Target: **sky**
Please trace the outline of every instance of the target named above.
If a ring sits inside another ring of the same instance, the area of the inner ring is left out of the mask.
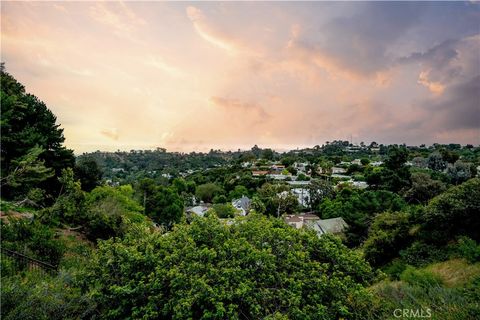
[[[192,151],[249,149],[254,145],[282,150],[316,146],[337,139],[356,142],[403,143],[410,145],[438,143],[480,144],[480,2],[129,2],[1,2],[1,59],[10,73],[54,112],[66,138],[65,144],[78,154],[95,150],[110,151],[164,147],[171,151]]]

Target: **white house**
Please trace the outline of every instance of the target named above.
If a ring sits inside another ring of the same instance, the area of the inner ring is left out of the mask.
[[[308,189],[302,188],[294,188],[290,190],[297,198],[299,204],[305,207],[308,205],[310,198],[310,193]]]
[[[342,174],[347,172],[347,170],[343,168],[339,167],[332,167],[332,174]]]
[[[196,206],[188,208],[186,210],[187,213],[192,213],[198,216],[203,217],[207,211],[208,211],[209,207],[202,205],[198,205],[200,206]]]

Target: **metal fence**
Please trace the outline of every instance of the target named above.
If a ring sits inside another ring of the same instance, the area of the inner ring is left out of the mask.
[[[57,273],[58,267],[42,261],[26,256],[18,252],[7,249],[2,247],[1,250],[1,260],[7,260],[13,264],[15,270],[19,271],[24,270],[45,272],[51,274]]]

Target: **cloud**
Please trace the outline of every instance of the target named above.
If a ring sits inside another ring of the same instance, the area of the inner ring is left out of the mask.
[[[253,51],[251,47],[247,45],[238,38],[235,37],[226,33],[213,23],[207,19],[203,11],[196,7],[192,6],[188,6],[186,9],[186,13],[193,25],[196,32],[201,38],[216,47],[226,51],[231,54],[237,54],[258,55],[258,53]]]
[[[478,56],[480,49],[480,34],[478,34],[458,39],[449,39],[431,48],[425,52],[416,52],[405,58],[398,60],[402,63],[416,63],[420,65],[423,73],[423,78],[428,78],[426,83],[441,83],[446,85],[458,83],[458,81],[462,82],[467,78],[474,77],[480,73],[480,66]]]
[[[99,2],[90,7],[90,17],[99,22],[113,29],[115,34],[122,37],[131,37],[133,32],[138,26],[142,26],[146,24],[145,20],[137,16],[124,2],[112,3],[105,3]]]
[[[334,74],[339,72],[358,77],[376,77],[377,72],[382,72],[390,68],[394,60],[388,53],[388,49],[399,38],[403,35],[417,22],[422,10],[422,6],[406,3],[364,3],[358,5],[357,13],[350,16],[340,16],[318,26],[312,27],[301,34],[296,32],[289,43],[291,48],[296,48],[307,54],[307,57],[319,66]]]
[[[244,102],[240,100],[236,99],[230,99],[221,97],[217,97],[213,96],[210,99],[213,104],[223,109],[227,112],[241,112],[245,117],[245,113],[249,115],[254,116],[256,121],[265,121],[269,119],[270,115],[259,105],[255,103],[248,102]]]
[[[100,133],[106,137],[107,137],[113,140],[117,141],[119,138],[119,136],[117,128],[110,128],[106,129],[103,129]]]
[[[429,78],[429,74],[431,70],[427,70],[429,71],[422,71],[419,76],[418,79],[418,83],[428,88],[431,92],[435,94],[440,95],[444,92],[445,88],[446,87],[439,82],[430,81]]]

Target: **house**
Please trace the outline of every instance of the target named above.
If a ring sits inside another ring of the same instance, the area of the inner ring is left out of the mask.
[[[348,227],[347,223],[340,217],[335,218],[327,219],[321,219],[307,222],[306,227],[313,229],[319,237],[325,234],[340,234],[344,232]]]
[[[292,186],[307,186],[311,184],[311,181],[310,180],[304,181],[297,180],[293,181],[287,181],[287,185],[288,184]]]
[[[342,174],[347,172],[347,170],[343,168],[339,167],[332,167],[332,174]]]
[[[192,213],[198,216],[203,217],[205,214],[209,209],[209,207],[204,205],[201,205],[192,207],[186,209],[186,213],[192,214]]]
[[[299,204],[305,207],[307,207],[308,204],[310,199],[310,192],[308,189],[302,188],[294,188],[290,190],[297,198]]]
[[[313,229],[317,234],[319,236],[326,234],[340,234],[344,232],[348,227],[345,221],[341,217],[328,219],[320,219],[317,215],[310,213],[306,213],[299,215],[287,215],[283,218],[287,224],[298,229],[305,228]]]
[[[351,164],[358,165],[362,165],[361,160],[362,159],[353,159],[355,160],[351,161]]]
[[[235,198],[232,202],[232,204],[238,211],[239,209],[239,213],[241,216],[245,216],[249,213],[251,205],[251,201],[248,197],[244,196],[240,197],[242,198],[236,199]]]
[[[293,165],[294,168],[300,172],[304,172],[304,174],[307,170],[308,163],[304,162],[306,163],[299,163],[295,162]]]
[[[309,222],[315,221],[320,219],[317,215],[310,213],[304,213],[306,214],[294,215],[288,215],[284,216],[284,221],[288,224],[298,229],[302,228],[303,227]]]
[[[285,166],[283,165],[277,164],[273,164],[270,168],[271,173],[281,173],[284,169],[285,171]]]
[[[370,165],[374,167],[377,167],[382,165],[384,163],[381,161],[373,161],[375,162],[371,162]]]
[[[252,171],[252,176],[264,176],[268,174],[269,172],[270,171],[259,170],[256,170]]]
[[[292,176],[291,175],[275,174],[268,174],[267,177],[271,179],[278,180],[284,180],[290,177],[291,178]]]
[[[349,181],[339,181],[335,187],[336,189],[343,185],[348,185],[354,188],[361,189],[365,189],[369,186],[367,182],[363,181],[355,181],[352,179],[347,180]]]
[[[297,229],[301,229],[303,226],[303,219],[300,217],[296,215],[291,215],[286,217],[285,218],[285,222],[289,225],[294,227]]]

